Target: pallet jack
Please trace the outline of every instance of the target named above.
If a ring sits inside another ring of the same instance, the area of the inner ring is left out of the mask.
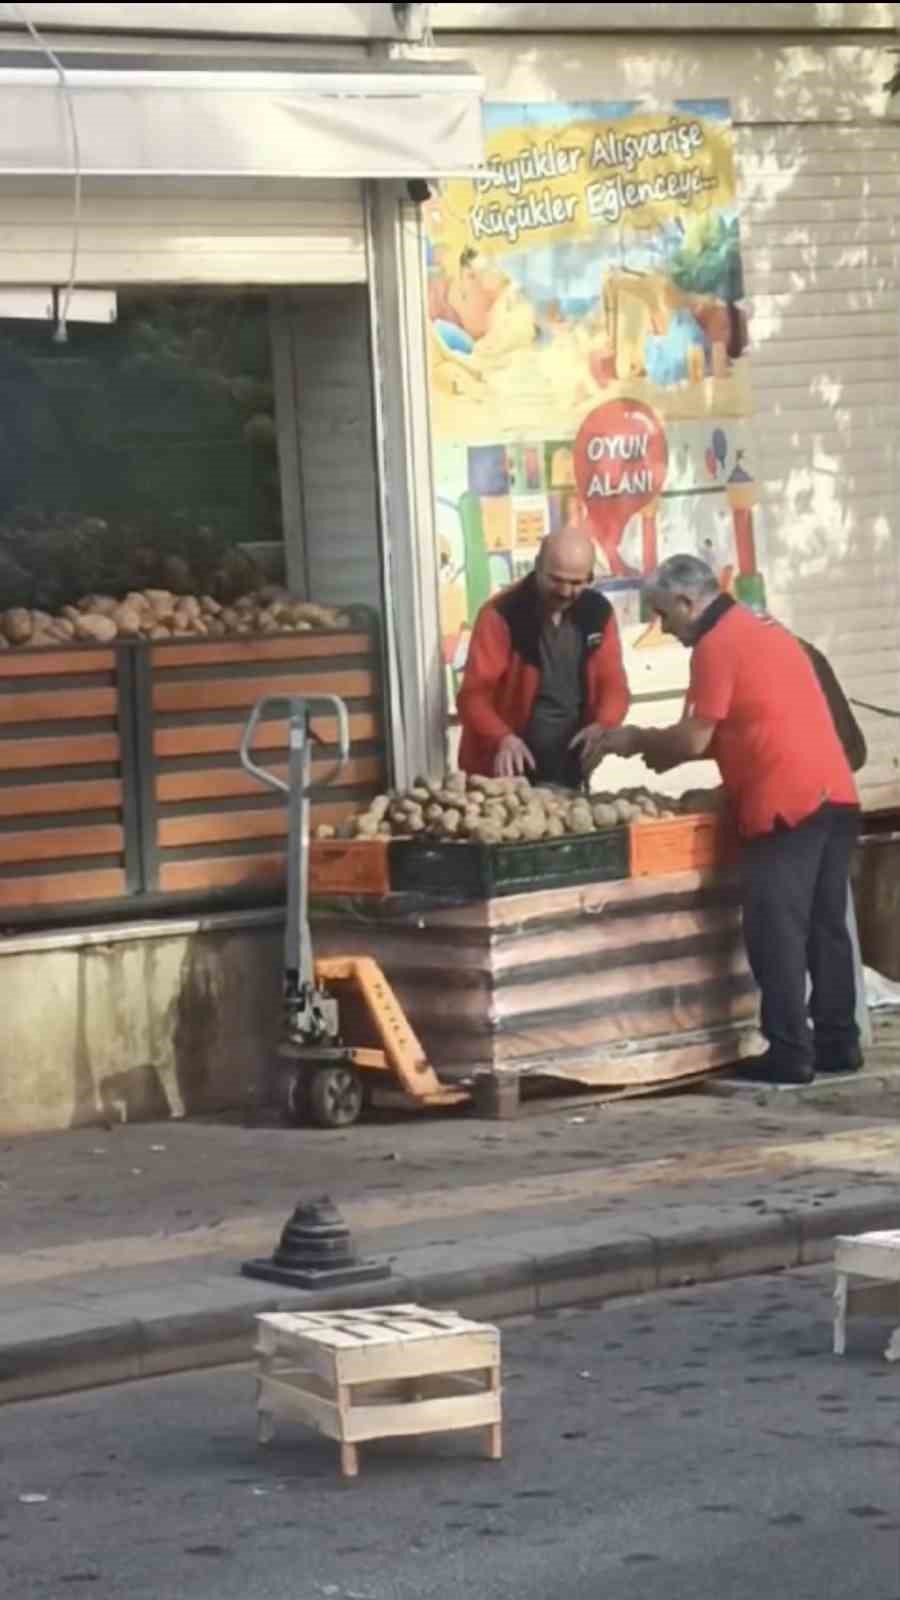
[[[252,710],[241,739],[240,759],[247,774],[286,798],[288,813],[287,890],[282,1041],[278,1052],[284,1063],[279,1091],[285,1116],[294,1125],[312,1124],[327,1129],[346,1128],[356,1123],[376,1086],[399,1093],[405,1106],[416,1108],[448,1108],[463,1105],[472,1097],[468,1088],[441,1084],[380,966],[371,958],[351,956],[315,960],[309,920],[310,858],[310,805],[313,743],[320,743],[311,723],[316,714],[337,718],[338,755],[322,786],[336,783],[350,758],[350,720],[345,702],[333,695],[312,697],[263,697]],[[287,780],[261,767],[253,758],[254,743],[261,721],[287,716],[289,759]]]

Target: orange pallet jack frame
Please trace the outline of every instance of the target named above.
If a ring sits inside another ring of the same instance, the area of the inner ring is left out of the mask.
[[[350,755],[349,716],[344,702],[333,696],[316,697],[263,698],[252,711],[241,741],[241,761],[249,774],[287,799],[288,836],[283,1038],[278,1052],[283,1061],[283,1106],[289,1121],[331,1128],[348,1127],[357,1121],[375,1084],[400,1095],[406,1104],[424,1109],[456,1107],[470,1100],[469,1090],[440,1083],[380,966],[372,958],[338,957],[315,961],[308,914],[310,858],[311,716],[325,709],[338,719],[339,756],[327,782],[337,780]],[[286,716],[289,730],[288,781],[258,766],[252,756],[253,740],[262,719]]]

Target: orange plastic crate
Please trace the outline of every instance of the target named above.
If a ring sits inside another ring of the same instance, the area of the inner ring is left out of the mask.
[[[737,845],[731,826],[718,815],[698,814],[669,819],[647,820],[630,826],[630,871],[632,877],[641,878],[669,875],[730,864],[736,859]]]
[[[310,859],[310,890],[311,894],[385,895],[390,891],[387,845],[386,840],[367,840],[349,841],[315,840],[311,842]]]

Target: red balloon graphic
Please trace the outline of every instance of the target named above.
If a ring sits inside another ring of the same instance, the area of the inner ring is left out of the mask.
[[[622,535],[630,520],[658,498],[665,484],[668,467],[668,447],[662,421],[652,409],[640,402],[622,399],[602,404],[587,417],[579,432],[575,447],[575,468],[578,490],[587,510],[593,535],[604,552],[614,577],[630,574],[619,552]]]

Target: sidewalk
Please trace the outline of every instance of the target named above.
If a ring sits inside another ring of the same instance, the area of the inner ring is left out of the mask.
[[[341,1134],[241,1124],[236,1118],[91,1130],[0,1145],[0,1199],[4,1221],[0,1262],[0,1402],[248,1358],[256,1312],[272,1309],[419,1300],[497,1319],[675,1285],[829,1260],[835,1235],[897,1225],[900,1214],[900,1058],[895,1030],[882,1031],[866,1077],[787,1094],[736,1091],[720,1083],[702,1092],[603,1106],[559,1099],[527,1108],[514,1123],[489,1123],[467,1115],[378,1118]],[[326,1296],[305,1295],[241,1278],[242,1261],[270,1255],[297,1200],[327,1193],[337,1202],[363,1256],[391,1261],[390,1280]]]

